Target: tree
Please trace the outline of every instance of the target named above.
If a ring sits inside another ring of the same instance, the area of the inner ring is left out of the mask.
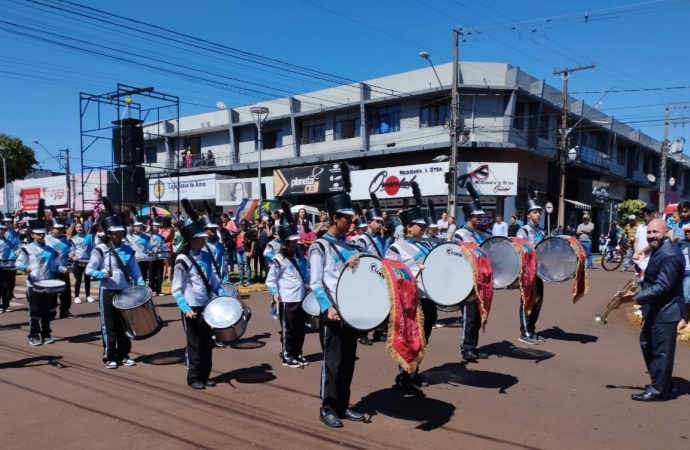
[[[630,214],[634,214],[639,220],[642,216],[642,208],[646,206],[646,202],[636,199],[630,199],[619,203],[618,207],[618,211],[619,223],[625,223]]]
[[[7,177],[8,183],[17,180],[21,180],[34,171],[34,165],[37,163],[33,149],[27,146],[18,138],[12,137],[6,134],[0,133],[0,146],[4,146],[10,149],[6,151],[7,171]],[[0,187],[4,187],[4,178],[0,172]],[[2,161],[0,158],[0,168],[2,165]]]

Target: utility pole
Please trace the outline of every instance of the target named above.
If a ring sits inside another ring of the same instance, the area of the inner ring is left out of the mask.
[[[562,76],[563,82],[562,107],[562,122],[560,132],[559,155],[560,183],[560,187],[558,208],[557,227],[564,231],[565,227],[564,225],[565,218],[565,188],[566,180],[565,176],[566,166],[566,158],[568,151],[569,136],[571,131],[567,126],[568,106],[567,102],[568,96],[567,92],[568,88],[568,80],[572,72],[595,68],[594,63],[587,66],[581,66],[571,69],[567,68],[560,70],[555,70],[553,74]]]
[[[71,186],[70,163],[70,151],[68,148],[60,151],[61,153],[64,152],[66,156],[60,155],[60,156],[65,158],[65,166],[67,190],[67,209],[71,209],[72,206],[71,201]]]
[[[450,132],[451,154],[449,164],[450,181],[449,185],[448,211],[449,215],[453,217],[457,220],[456,214],[457,196],[457,179],[456,170],[458,151],[458,142],[457,142],[459,111],[458,110],[458,67],[459,61],[458,57],[459,37],[461,33],[461,29],[454,29],[454,45],[452,75],[451,106],[451,128]]]
[[[659,211],[663,213],[665,209],[666,179],[668,149],[668,128],[670,116],[670,106],[666,106],[665,110],[664,129],[663,138],[661,148],[661,161],[659,187]]]

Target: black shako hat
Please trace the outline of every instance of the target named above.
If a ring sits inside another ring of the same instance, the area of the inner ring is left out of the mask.
[[[374,207],[366,211],[365,216],[367,222],[371,222],[373,220],[379,220],[383,221],[380,203],[375,193],[371,192],[370,196]]]
[[[280,227],[277,231],[279,237],[282,242],[286,242],[290,240],[299,240],[299,233],[294,223],[294,217],[291,212],[291,207],[290,203],[285,200],[281,200],[281,208],[283,209],[283,213],[284,225]]]
[[[38,205],[37,216],[35,219],[31,218],[28,221],[28,226],[32,233],[42,234],[46,234],[45,223],[45,200],[40,198]]]
[[[537,210],[542,211],[543,209],[538,200],[536,192],[534,188],[531,186],[527,188],[528,192],[528,200],[525,205],[525,211],[528,213],[533,210]]]
[[[207,236],[203,224],[198,219],[199,215],[197,211],[192,207],[191,203],[188,199],[184,198],[181,202],[189,219],[187,224],[180,228],[180,233],[184,241],[189,242],[196,238],[204,238]]]
[[[105,217],[100,220],[101,227],[105,232],[122,231],[126,231],[119,216],[118,215],[112,203],[108,197],[102,197],[102,202],[104,207],[107,214]]]
[[[462,210],[466,220],[472,215],[485,215],[485,212],[482,208],[478,193],[472,183],[468,182],[466,185],[466,188],[472,200],[462,206]]]
[[[421,225],[425,225],[427,224],[425,220],[420,206],[422,205],[422,195],[418,184],[415,180],[410,183],[412,190],[416,205],[403,211],[399,216],[402,226],[406,227],[410,224],[416,223]]]

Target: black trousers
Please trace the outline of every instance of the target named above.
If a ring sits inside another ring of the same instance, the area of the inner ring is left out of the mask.
[[[16,270],[0,270],[0,309],[8,309],[10,306],[10,302],[15,285],[16,277]]]
[[[75,264],[73,272],[75,279],[75,297],[79,297],[80,290],[82,281],[83,280],[85,287],[84,293],[88,298],[90,295],[90,277],[84,273],[86,268],[87,267]]]
[[[149,270],[150,262],[148,261],[137,261],[138,266],[142,275],[143,280],[146,282],[149,280]]]
[[[115,290],[99,289],[99,300],[100,316],[103,344],[104,348],[103,357],[103,362],[120,362],[130,353],[132,345],[130,339],[126,336],[125,331],[120,314],[113,304],[113,298],[122,290]]]
[[[655,394],[665,396],[670,390],[676,345],[676,334],[677,322],[665,323],[645,322],[640,335],[640,343],[642,352],[651,380],[651,385],[646,387]]]
[[[51,310],[52,306],[57,300],[57,294],[52,294],[38,293],[33,289],[27,287],[27,293],[29,308],[29,323],[30,331],[28,337],[43,338],[50,337],[51,333],[50,323],[51,319]]]
[[[202,315],[203,307],[192,307],[192,310],[198,315],[193,319],[188,319],[182,313],[183,328],[185,333],[186,343],[187,384],[191,384],[197,380],[205,384],[209,379],[212,368],[212,351],[215,345],[210,327],[205,322]]]
[[[60,303],[60,312],[61,314],[65,313],[69,311],[72,303],[72,293],[70,283],[71,283],[69,273],[64,274],[62,273],[55,273],[55,279],[65,282],[65,290],[58,294]]]
[[[149,286],[152,291],[157,294],[161,293],[161,289],[163,278],[164,261],[161,259],[156,259],[156,260],[149,262]]]
[[[328,319],[327,312],[322,312],[321,317],[321,325],[320,330],[321,340],[324,356],[324,360],[321,378],[321,409],[325,412],[333,412],[341,414],[348,408],[351,394],[350,388],[354,372],[357,346],[357,331],[342,321],[332,321]]]
[[[306,326],[306,320],[305,313],[301,306],[301,302],[288,302],[290,303],[280,302],[281,338],[283,354],[293,358],[301,356],[305,338]]]
[[[471,350],[475,350],[477,348],[479,336],[479,332],[481,328],[481,320],[478,301],[475,301],[463,306],[463,313],[461,351],[463,354]]]
[[[535,303],[532,307],[532,313],[528,316],[523,307],[522,301],[520,299],[520,310],[519,314],[520,320],[520,331],[522,336],[532,336],[535,332],[536,324],[539,317],[544,295],[544,285],[542,280],[537,277],[535,281],[537,288]]]

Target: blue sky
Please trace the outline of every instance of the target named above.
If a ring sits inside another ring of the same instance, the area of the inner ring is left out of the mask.
[[[632,0],[563,2],[484,0],[395,0],[332,2],[313,0],[267,0],[260,2],[213,0],[198,2],[171,0],[100,2],[82,0],[76,4],[60,0],[0,0],[0,131],[20,138],[29,146],[35,138],[52,152],[68,147],[72,150],[72,171],[79,171],[79,92],[101,94],[115,90],[117,81],[138,87],[154,86],[157,91],[180,96],[182,116],[214,109],[218,100],[231,107],[333,86],[333,76],[359,81],[425,67],[428,63],[418,56],[419,51],[428,51],[437,65],[451,61],[453,27],[471,30],[460,50],[460,60],[508,62],[560,89],[562,83],[552,70],[595,62],[597,68],[573,74],[568,90],[593,105],[607,89],[630,91],[609,93],[601,102],[600,109],[656,138],[662,138],[664,105],[690,102],[690,89],[667,89],[690,86],[690,63],[688,59],[690,0],[636,1]],[[126,29],[155,31],[135,20],[175,30],[177,39],[190,42],[184,34],[273,59],[269,66],[257,66],[253,57],[231,58],[226,47],[213,53],[195,51]],[[167,60],[166,70],[185,72],[177,75],[144,68],[137,64],[118,62],[64,47],[77,44],[69,38],[80,40],[79,46],[100,45],[114,48],[111,53],[151,65]],[[690,116],[688,111],[676,110],[668,139],[690,136],[682,121]],[[114,25],[84,19],[84,14],[98,14],[79,5],[96,8],[125,18],[107,17]],[[57,169],[57,164],[45,150],[36,146],[37,158],[45,168]],[[106,154],[86,154],[92,165],[110,162]],[[327,73],[317,78],[283,62]],[[31,34],[59,42],[59,46],[16,34]]]

